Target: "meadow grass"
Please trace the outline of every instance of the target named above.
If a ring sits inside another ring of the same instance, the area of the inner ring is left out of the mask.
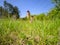
[[[27,20],[18,20],[20,19],[16,20],[2,19],[0,19],[0,45],[23,45],[21,44],[26,45],[57,45],[58,41],[58,36],[60,28],[60,19],[50,20],[45,20],[41,21],[39,20],[35,20],[31,23]]]

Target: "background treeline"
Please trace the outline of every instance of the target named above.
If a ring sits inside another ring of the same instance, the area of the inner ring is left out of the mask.
[[[19,18],[19,11],[17,6],[14,6],[6,1],[4,1],[4,5],[2,6],[0,6],[0,18],[13,18],[11,17],[15,18]]]

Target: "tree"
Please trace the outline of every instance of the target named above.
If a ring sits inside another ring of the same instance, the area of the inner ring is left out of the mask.
[[[4,9],[1,5],[0,10],[0,17],[4,16]]]
[[[52,1],[55,5],[55,6],[59,12],[60,10],[60,0],[53,0]]]
[[[5,11],[9,12],[8,13],[8,17],[11,17],[15,15],[17,19],[18,17],[19,19],[19,11],[16,5],[15,8],[13,5],[5,1],[4,2],[4,7]]]
[[[12,11],[13,15],[16,15],[16,18],[19,18],[19,11],[17,6],[16,5],[13,9],[13,13]]]
[[[12,16],[9,14],[12,14],[13,10],[13,5],[5,1],[4,2],[4,7],[5,11],[8,11],[8,17]]]
[[[2,14],[2,5],[0,8],[0,17]]]
[[[52,0],[52,1],[59,10],[60,8],[60,0]]]

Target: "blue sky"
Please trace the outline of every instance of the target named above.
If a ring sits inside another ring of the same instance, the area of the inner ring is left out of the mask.
[[[21,17],[25,17],[26,15],[26,11],[29,10],[30,10],[31,14],[35,14],[46,13],[52,8],[54,7],[54,4],[52,4],[51,0],[7,0],[7,2],[11,3],[13,5],[18,7],[21,12],[20,15],[21,13]],[[3,1],[5,0],[0,0],[0,6],[3,6]]]

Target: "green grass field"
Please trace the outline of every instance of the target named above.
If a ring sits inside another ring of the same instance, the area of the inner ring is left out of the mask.
[[[35,20],[31,23],[28,22],[30,21],[24,20],[12,20],[4,19],[0,19],[0,45],[57,45],[59,39],[58,38],[59,34],[58,36],[60,28],[60,19],[52,20],[45,20],[41,21],[39,20]]]

